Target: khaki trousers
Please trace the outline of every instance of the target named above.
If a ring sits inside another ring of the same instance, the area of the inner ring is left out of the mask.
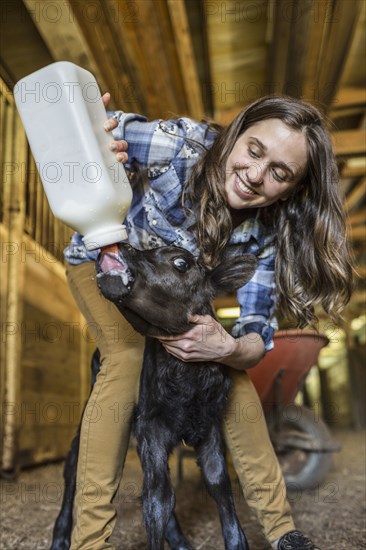
[[[120,482],[129,441],[133,408],[138,398],[139,383],[143,354],[144,338],[133,330],[114,305],[103,297],[97,288],[95,266],[89,262],[74,266],[68,266],[67,274],[70,287],[77,303],[87,322],[96,328],[96,337],[101,356],[101,367],[91,394],[82,423],[77,474],[77,487],[74,506],[74,528],[72,534],[71,550],[105,550],[114,548],[108,541],[116,522],[116,511],[112,501]],[[294,527],[286,495],[285,486],[281,471],[270,441],[260,402],[247,372],[230,370],[233,380],[232,393],[224,421],[224,436],[245,497],[251,509],[256,515],[266,538],[272,542]]]

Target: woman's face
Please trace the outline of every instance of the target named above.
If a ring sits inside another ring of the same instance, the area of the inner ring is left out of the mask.
[[[256,123],[246,130],[237,140],[228,158],[226,169],[225,189],[230,207],[234,209],[241,209],[267,206],[281,199],[285,199],[301,178],[305,171],[307,160],[306,139],[302,132],[291,129],[280,120],[273,118]]]

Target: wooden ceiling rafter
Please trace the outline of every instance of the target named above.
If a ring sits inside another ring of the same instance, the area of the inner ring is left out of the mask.
[[[197,120],[201,120],[204,114],[204,110],[200,83],[199,83],[195,58],[189,27],[185,4],[184,0],[167,0],[167,5],[171,19],[178,56],[190,115]]]
[[[335,148],[336,154],[340,156],[351,156],[366,155],[366,137],[365,130],[361,129],[355,129],[353,130],[345,130],[333,132],[332,136]]]
[[[66,0],[55,0],[52,2],[57,12],[58,21],[56,25],[52,17],[48,16],[46,12],[36,10],[34,0],[23,0],[23,3],[32,19],[34,24],[46,45],[55,62],[56,61],[68,60],[80,65],[94,74],[98,76],[99,85],[106,86],[106,81],[97,64],[91,48],[84,36],[77,20],[73,14],[72,7],[67,5]]]
[[[348,217],[348,222],[351,226],[355,226],[365,224],[366,218],[366,207],[363,207],[363,208],[355,212],[351,213]]]
[[[353,178],[360,177],[366,175],[366,157],[359,157],[355,159],[348,159],[341,167],[341,178]]]
[[[177,73],[171,73],[171,57],[167,52],[165,46],[171,39],[166,11],[159,9],[159,3],[152,0],[138,0],[136,4],[136,20],[130,24],[130,32],[135,32],[137,39],[136,46],[142,56],[148,52],[148,63],[143,66],[145,70],[142,75],[142,84],[149,99],[148,110],[144,114],[150,117],[162,116],[164,112],[170,111],[176,113],[181,111],[187,104],[185,96],[176,93],[177,83],[171,76]]]
[[[114,19],[110,14],[107,4],[99,0],[93,0],[92,6],[95,10],[95,14],[91,13],[87,15],[82,4],[71,0],[67,0],[73,10],[79,25],[80,31],[87,41],[91,49],[93,58],[98,68],[98,74],[102,75],[104,87],[101,84],[102,92],[109,91],[115,97],[118,89],[127,90],[127,95],[131,110],[139,111],[141,107],[141,100],[138,93],[131,93],[131,89],[135,90],[133,76],[130,70],[129,65],[126,61],[125,50],[121,50],[115,42],[116,37],[113,31],[113,24],[111,23]],[[120,102],[120,108],[127,109],[127,102],[121,93]]]
[[[351,43],[360,12],[360,1],[356,0],[352,3],[335,0],[314,3],[310,0],[304,0],[301,4],[301,8],[296,2],[290,3],[286,0],[276,0],[274,14],[274,23],[272,47],[269,52],[268,61],[268,78],[272,85],[272,93],[284,93],[297,97],[301,97],[316,104],[325,111],[337,91],[345,64],[347,52]]]
[[[233,110],[238,113],[244,106],[258,98],[269,93],[265,70],[267,54],[267,44],[266,40],[268,25],[267,9],[268,5],[267,0],[258,0],[254,2],[239,2],[235,0],[227,0],[223,2],[204,2],[204,16],[202,22],[207,32],[207,48],[210,60],[210,67],[211,77],[210,82],[205,82],[206,88],[205,93],[209,93],[213,108],[213,117],[217,122],[225,124],[229,122],[229,113]]]
[[[113,32],[115,39],[115,48],[120,52],[124,52],[126,62],[130,68],[130,81],[128,87],[124,87],[119,84],[119,78],[117,73],[114,78],[115,84],[113,91],[111,106],[115,108],[123,109],[127,111],[136,111],[147,116],[153,116],[157,109],[155,97],[156,93],[151,74],[151,66],[149,62],[149,57],[142,47],[139,30],[137,23],[145,17],[144,13],[139,12],[137,4],[133,2],[133,7],[128,8],[129,11],[121,11],[121,3],[117,0],[109,0],[106,3],[110,16],[110,23],[113,28]],[[134,107],[134,97],[139,97],[138,107]]]
[[[54,60],[70,60],[88,69],[95,75],[102,91],[110,91],[112,95],[112,107],[142,113],[149,117],[185,115],[200,119],[204,114],[201,89],[196,68],[188,20],[184,0],[136,0],[133,7],[122,4],[117,0],[94,0],[86,13],[84,4],[70,0],[55,0],[54,5],[62,16],[56,26],[52,19],[40,16],[34,9],[34,0],[23,0],[25,5],[34,23],[44,40]]]
[[[346,86],[348,87],[341,87],[336,94],[332,103],[331,110],[332,112],[351,107],[360,107],[365,109],[366,105],[366,92],[364,87]]]
[[[344,0],[333,0],[333,9],[331,15],[331,21],[329,27],[329,33],[327,39],[327,43],[319,72],[316,76],[316,82],[318,83],[319,99],[320,103],[326,105],[330,105],[334,98],[338,90],[347,58],[347,53],[351,46],[357,23],[361,13],[361,4],[362,0],[353,0],[353,2],[344,2]]]
[[[291,13],[287,13],[287,17],[284,17],[284,4],[285,0],[280,0],[276,2],[271,1],[271,16],[273,20],[271,36],[271,46],[269,49],[267,63],[268,79],[270,87],[269,91],[273,94],[281,94],[286,86],[287,76],[287,68],[289,60],[289,47],[291,36],[292,18],[291,16],[293,7],[289,6]]]
[[[351,241],[359,241],[363,242],[365,240],[366,236],[366,230],[364,226],[359,226],[355,227],[352,227],[349,236]]]
[[[312,13],[312,19],[309,23],[310,26],[308,35],[307,48],[307,54],[305,57],[302,81],[302,97],[310,102],[314,102],[314,100],[321,101],[319,97],[319,84],[317,76],[321,70],[322,61],[327,45],[327,37],[329,33],[331,2],[319,2],[316,4],[312,3],[317,13]]]
[[[205,0],[185,0],[186,10],[189,25],[192,44],[195,56],[196,68],[198,75],[205,115],[207,117],[214,117],[214,104],[211,86],[212,80],[212,72],[211,67],[212,61],[210,57],[208,37],[208,29],[205,5]]]
[[[177,98],[177,105],[176,110],[170,113],[170,116],[177,116],[181,114],[189,114],[188,101],[186,97],[186,90],[181,70],[181,66],[174,36],[174,29],[166,0],[156,0],[155,3],[159,23],[161,27],[161,34],[164,47],[166,57],[167,56],[170,75],[169,75],[175,98]]]
[[[359,204],[366,195],[366,176],[356,183],[356,184],[348,194],[346,198],[345,205],[348,212],[351,212],[355,207],[359,205]]]

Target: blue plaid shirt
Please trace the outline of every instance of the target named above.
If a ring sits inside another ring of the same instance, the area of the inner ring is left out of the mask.
[[[128,161],[125,165],[126,170],[133,173],[135,163],[146,172],[148,178],[132,178],[133,199],[125,220],[130,244],[139,249],[146,249],[168,245],[180,246],[198,256],[198,248],[195,236],[190,229],[194,220],[185,214],[181,205],[182,188],[195,164],[205,149],[211,146],[217,134],[209,128],[207,124],[199,123],[187,118],[165,121],[160,120],[149,122],[140,115],[119,112],[119,125],[113,132],[115,140],[125,139],[128,143]],[[255,254],[259,262],[257,270],[251,280],[236,293],[240,309],[240,315],[233,328],[232,333],[234,337],[239,337],[250,332],[259,333],[263,339],[266,351],[273,348],[273,333],[278,327],[274,314],[275,304],[274,273],[275,253],[273,236],[256,216],[247,219],[233,231],[229,244],[245,243],[245,253]],[[72,264],[96,260],[99,251],[87,251],[84,245],[80,234],[75,233],[65,251],[65,259]]]

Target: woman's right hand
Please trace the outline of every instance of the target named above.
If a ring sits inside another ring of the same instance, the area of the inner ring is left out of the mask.
[[[119,162],[126,163],[128,159],[128,155],[126,151],[128,147],[128,143],[124,140],[116,140],[111,142],[109,147],[112,152],[116,153],[116,160]],[[109,118],[104,124],[104,128],[106,132],[110,132],[118,126],[118,121],[114,118]],[[111,97],[107,91],[102,97],[103,102],[105,107],[107,107]]]

